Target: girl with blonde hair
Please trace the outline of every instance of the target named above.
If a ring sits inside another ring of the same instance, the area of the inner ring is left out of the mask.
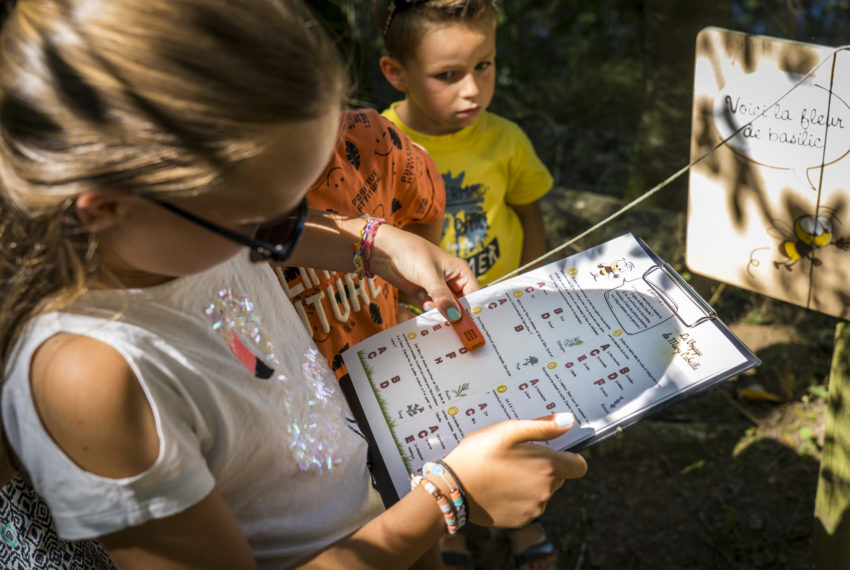
[[[445,498],[458,490],[434,475],[385,512],[372,486],[366,464],[366,442],[358,435],[334,377],[306,334],[267,262],[373,273],[448,312],[454,305],[449,288],[463,295],[478,287],[465,264],[419,237],[376,222],[307,210],[303,196],[330,157],[347,83],[337,53],[307,9],[298,0],[19,0],[0,31],[0,342],[3,366],[2,421],[13,461],[46,503],[62,540],[98,538],[120,568],[409,567],[450,528]],[[529,443],[561,435],[571,419],[557,416],[533,421],[504,422],[468,436],[444,461],[465,491],[464,513],[477,524],[519,525],[539,514],[565,478],[581,476],[587,468],[580,457]]]

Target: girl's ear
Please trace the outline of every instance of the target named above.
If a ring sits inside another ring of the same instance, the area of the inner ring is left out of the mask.
[[[78,219],[89,231],[94,232],[103,230],[114,224],[119,219],[121,211],[130,195],[125,192],[105,190],[107,191],[89,191],[81,193],[75,200],[75,208]]]
[[[380,67],[387,81],[396,89],[401,92],[406,92],[407,89],[406,84],[404,69],[401,63],[397,60],[389,56],[382,56],[379,62]]]

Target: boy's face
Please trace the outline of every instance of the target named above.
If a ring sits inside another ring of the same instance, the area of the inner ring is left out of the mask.
[[[495,23],[487,19],[474,23],[454,23],[437,27],[427,32],[413,55],[405,64],[402,69],[406,98],[399,112],[405,116],[401,117],[412,129],[431,135],[450,134],[473,124],[490,103],[493,97],[495,82]]]

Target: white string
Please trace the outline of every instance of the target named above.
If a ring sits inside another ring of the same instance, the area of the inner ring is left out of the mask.
[[[561,251],[621,215],[663,188],[724,145],[730,140],[780,102],[798,87],[802,82],[808,78],[830,59],[840,51],[850,49],[850,44],[835,48],[832,53],[827,56],[811,69],[799,80],[762,113],[741,126],[731,134],[694,160],[657,185],[609,216],[583,232],[549,251],[536,259],[494,280],[489,284],[495,284],[525,271],[545,259]],[[830,84],[830,96],[833,88]]]

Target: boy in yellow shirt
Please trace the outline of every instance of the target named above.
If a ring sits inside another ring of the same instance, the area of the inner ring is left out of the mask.
[[[405,96],[383,113],[414,141],[425,147],[439,168],[445,183],[447,196],[441,247],[466,260],[481,284],[485,285],[544,254],[546,245],[539,199],[552,188],[553,179],[536,154],[528,138],[517,124],[487,111],[495,89],[496,28],[498,9],[495,0],[375,0],[373,10],[387,53],[379,62],[386,79]]]
[[[482,286],[543,255],[547,250],[539,199],[552,188],[553,178],[534,150],[531,142],[518,125],[487,111],[495,90],[496,29],[499,10],[494,0],[373,0],[373,14],[387,53],[380,61],[381,70],[391,85],[405,96],[382,113],[409,137],[427,150],[438,166],[447,190],[440,247],[466,260]],[[531,570],[546,569],[555,562],[554,546],[538,523],[509,533],[515,567]],[[474,567],[463,545],[446,540],[443,544],[443,560],[449,567]]]

